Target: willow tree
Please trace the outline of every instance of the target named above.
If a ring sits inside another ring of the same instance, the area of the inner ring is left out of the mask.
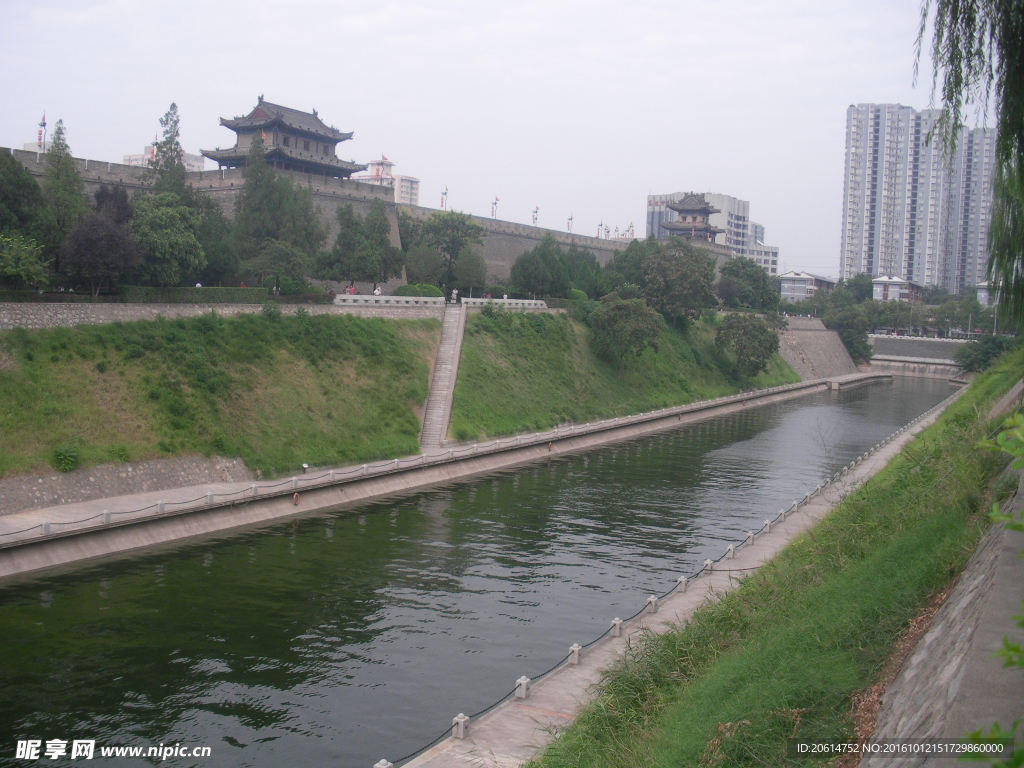
[[[933,91],[940,94],[943,113],[937,127],[937,135],[951,158],[967,113],[975,109],[984,114],[992,107],[996,121],[996,147],[992,215],[988,238],[989,255],[988,275],[999,294],[1001,311],[1024,330],[1024,162],[1024,0],[924,0],[917,43],[918,64],[930,19],[933,26],[931,57],[934,68]]]

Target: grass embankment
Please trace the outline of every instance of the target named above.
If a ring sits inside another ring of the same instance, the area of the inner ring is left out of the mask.
[[[429,366],[441,336],[437,320],[400,321],[303,313],[297,316],[244,315],[226,318],[211,314],[196,318],[29,331],[21,329],[0,333],[0,474],[35,472],[115,461],[132,461],[195,452],[241,457],[250,468],[269,473],[292,471],[302,464],[331,465],[418,453],[419,414],[427,395]]]
[[[1024,373],[1024,353],[1018,352],[978,379],[967,393],[884,470],[719,603],[700,609],[684,627],[661,636],[650,636],[633,646],[620,666],[608,676],[601,694],[537,762],[544,768],[594,766],[785,766],[825,764],[829,759],[803,759],[786,753],[788,738],[830,742],[855,741],[850,697],[874,682],[899,637],[922,607],[965,565],[986,526],[991,497],[1009,494],[1011,482],[991,491],[993,480],[1006,464],[1004,456],[975,448],[991,426],[977,416]]]
[[[658,350],[648,349],[638,358],[631,358],[621,380],[616,366],[595,357],[587,340],[587,328],[567,315],[499,313],[489,317],[481,313],[468,316],[452,410],[450,435],[463,440],[546,429],[560,423],[585,422],[646,411],[734,393],[738,391],[796,382],[801,379],[776,353],[767,372],[750,379],[735,378],[733,361],[714,346],[714,321],[700,320],[685,335],[666,327],[659,340]]]

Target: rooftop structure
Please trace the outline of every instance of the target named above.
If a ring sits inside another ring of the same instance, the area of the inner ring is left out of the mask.
[[[918,302],[923,300],[923,287],[903,278],[888,276],[881,276],[872,280],[873,290],[873,300],[878,301],[891,301],[895,300],[902,301]]]
[[[664,222],[660,225],[672,234],[688,240],[695,239],[700,239],[714,242],[716,236],[727,231],[711,224],[710,215],[721,212],[707,201],[703,193],[687,193],[680,201],[667,203],[666,207],[679,214],[677,221],[671,222]]]
[[[336,145],[352,138],[353,132],[345,133],[325,124],[316,112],[308,113],[267,102],[260,96],[257,106],[247,116],[230,119],[220,118],[220,124],[236,132],[236,145],[230,149],[202,150],[203,155],[218,163],[219,167],[245,167],[248,152],[255,137],[260,136],[264,142],[267,163],[279,169],[348,179],[353,173],[365,170],[367,166],[338,159],[336,155]]]
[[[801,271],[791,271],[780,275],[781,285],[781,300],[792,302],[800,301],[816,294],[819,290],[823,290],[827,294],[831,294],[838,281]]]
[[[395,202],[400,205],[418,205],[419,185],[419,179],[412,177],[392,173],[395,164],[382,155],[381,160],[368,163],[368,173],[352,176],[353,180],[373,184],[392,187],[395,192]]]

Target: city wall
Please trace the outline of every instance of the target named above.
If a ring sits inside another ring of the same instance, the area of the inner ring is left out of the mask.
[[[574,234],[477,216],[472,216],[473,221],[487,233],[479,247],[488,269],[488,276],[503,280],[509,277],[511,267],[517,257],[537,245],[550,233],[563,249],[572,244],[590,250],[603,266],[629,242]],[[289,174],[295,184],[310,190],[322,224],[328,231],[328,244],[333,243],[338,231],[337,209],[350,204],[355,212],[363,217],[367,214],[374,199],[382,199],[386,204],[393,245],[400,246],[394,190],[388,187],[310,174],[279,171]],[[151,186],[144,179],[146,169],[122,164],[75,158],[88,193],[94,194],[102,184],[121,185],[132,191],[143,191]],[[224,169],[187,174],[189,184],[215,199],[229,218],[233,216],[235,201],[244,181],[242,169]],[[11,153],[41,184],[45,171],[45,155],[33,151],[0,149]],[[437,210],[420,206],[403,206],[415,219],[426,220]],[[388,292],[401,283],[394,282],[384,288]]]

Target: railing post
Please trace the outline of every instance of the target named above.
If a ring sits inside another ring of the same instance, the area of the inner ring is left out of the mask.
[[[647,612],[653,614],[657,613],[659,605],[658,604],[658,597],[651,595],[647,600],[646,604]]]
[[[110,523],[111,521],[111,514],[108,510],[104,510],[103,513],[103,523]]]
[[[393,764],[385,759],[381,759],[380,761],[373,766],[373,768],[393,768]]]
[[[516,682],[515,699],[525,699],[529,698],[529,693],[531,684],[531,680],[525,676],[521,676]]]
[[[256,496],[258,495],[258,486],[254,483],[251,487],[251,495],[255,497]]]
[[[677,583],[681,592],[686,592],[688,588],[688,578],[684,576],[680,576],[677,580]]]
[[[735,555],[735,545],[728,545],[726,553],[726,559],[734,559]]]
[[[50,522],[46,521],[41,524],[41,535],[50,535]]]
[[[452,721],[453,726],[452,733],[452,737],[456,739],[464,739],[468,730],[469,718],[463,713],[459,713]]]
[[[623,621],[617,617],[611,621],[611,637],[617,637],[621,636],[622,627]]]
[[[162,514],[165,510],[165,502],[163,501],[158,501],[158,512]]]
[[[364,464],[362,468],[362,473],[365,477],[368,473],[368,465]]]
[[[703,570],[709,573],[713,571],[713,561],[709,559],[706,559],[703,566]]]
[[[574,643],[570,648],[568,663],[571,665],[579,665],[579,656],[582,649],[578,644]]]
[[[206,497],[206,503],[211,506],[214,502],[214,496],[213,492],[207,492]]]

